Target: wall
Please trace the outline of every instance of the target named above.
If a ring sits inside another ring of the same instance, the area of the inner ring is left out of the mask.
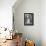
[[[15,22],[15,28],[19,31],[17,32],[22,32],[23,34],[23,36],[26,40],[26,38],[29,39],[34,40],[36,45],[37,46],[41,46],[41,33],[40,35],[41,29],[41,17],[40,19],[41,15],[40,14],[41,6],[40,2],[42,1],[39,0],[23,0],[23,2],[15,9],[14,10]],[[34,14],[34,25],[32,26],[24,26],[24,13],[30,13],[33,12]]]
[[[41,36],[42,46],[46,46],[46,0],[42,0],[41,3]]]
[[[10,29],[12,28],[12,8],[13,4],[17,1],[15,0],[0,0],[0,27],[6,27]]]

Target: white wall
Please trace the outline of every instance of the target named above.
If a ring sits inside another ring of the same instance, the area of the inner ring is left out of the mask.
[[[42,0],[41,3],[41,37],[42,39],[41,38],[42,42],[42,46],[46,46],[46,0]]]
[[[17,32],[22,32],[25,38],[31,39],[35,41],[36,46],[41,46],[41,33],[40,35],[41,29],[40,30],[41,26],[41,18],[39,17],[41,17],[40,13],[41,7],[41,3],[40,5],[41,1],[39,0],[23,0],[23,2],[16,8],[14,13],[15,17],[15,28],[19,31]],[[24,26],[24,13],[30,13],[33,12],[34,14],[34,25],[32,26]]]
[[[16,1],[17,0],[0,0],[0,27],[6,27],[10,29],[12,28],[12,7]]]

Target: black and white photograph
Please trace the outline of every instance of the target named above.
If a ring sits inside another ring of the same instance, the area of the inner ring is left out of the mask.
[[[33,21],[34,15],[33,13],[24,13],[24,25],[33,25],[34,19]]]

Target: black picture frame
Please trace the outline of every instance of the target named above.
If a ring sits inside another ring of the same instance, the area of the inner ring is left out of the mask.
[[[34,13],[24,13],[24,25],[34,25]]]

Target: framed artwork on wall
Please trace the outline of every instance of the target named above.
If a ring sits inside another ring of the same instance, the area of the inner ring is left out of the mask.
[[[24,25],[34,25],[34,13],[24,13]]]

